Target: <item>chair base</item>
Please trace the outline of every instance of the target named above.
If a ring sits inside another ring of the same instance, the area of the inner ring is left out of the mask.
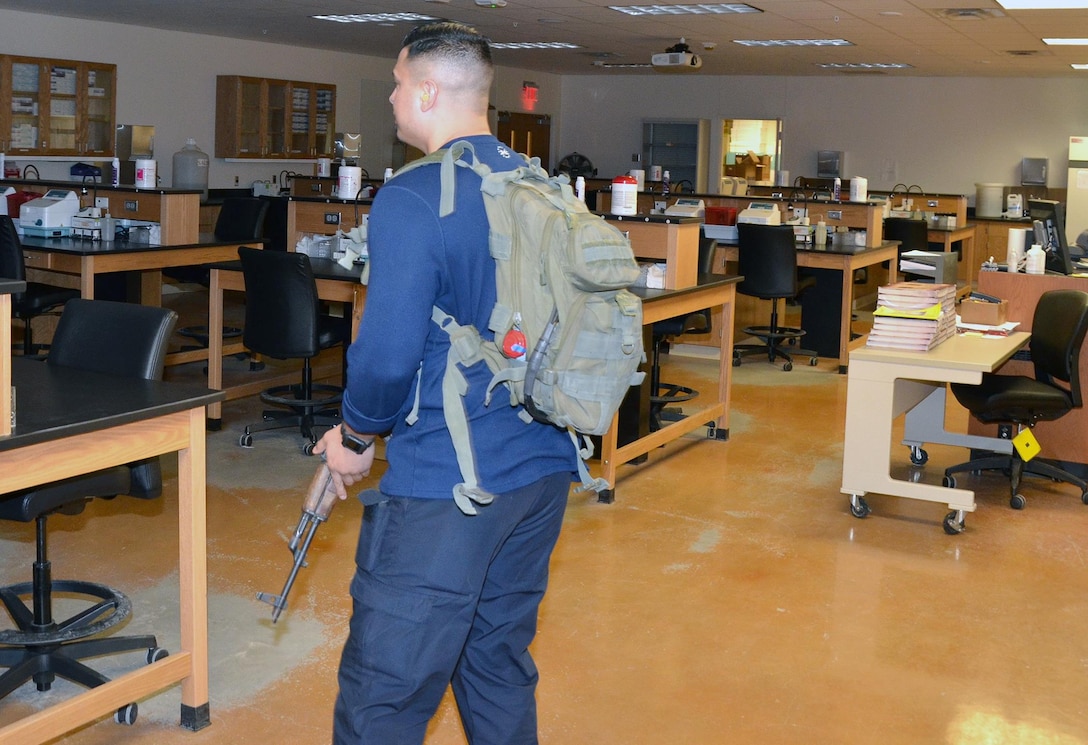
[[[768,360],[772,365],[779,357],[785,361],[782,368],[785,372],[793,369],[793,355],[808,356],[810,366],[818,365],[818,355],[815,351],[799,348],[788,351],[782,347],[782,342],[793,344],[806,333],[803,329],[787,327],[761,326],[745,327],[742,333],[760,339],[762,343],[749,343],[733,344],[733,366],[740,366],[744,357],[756,355],[766,355]]]
[[[660,429],[663,421],[678,421],[685,417],[680,411],[666,409],[670,405],[686,402],[698,397],[699,392],[691,388],[669,383],[658,383],[656,393],[650,397],[650,420],[649,425],[650,431],[656,431]]]
[[[1015,450],[1012,455],[985,455],[945,469],[943,484],[947,487],[955,487],[954,474],[968,472],[976,473],[989,470],[1000,470],[1008,473],[1010,485],[1010,506],[1014,509],[1023,509],[1027,501],[1019,491],[1022,479],[1025,474],[1045,477],[1060,482],[1069,483],[1078,487],[1081,491],[1081,501],[1088,505],[1088,482],[1065,470],[1052,461],[1037,457],[1027,462],[1023,461]]]
[[[79,660],[103,655],[146,649],[148,664],[166,656],[166,651],[159,648],[155,635],[89,638],[123,621],[131,614],[131,603],[124,594],[101,584],[71,580],[56,580],[51,583],[52,591],[86,597],[98,602],[65,620],[41,626],[34,623],[32,611],[20,597],[34,593],[33,583],[27,582],[0,588],[0,597],[14,620],[18,628],[0,633],[0,666],[8,668],[0,677],[0,698],[5,697],[30,680],[34,681],[39,691],[49,691],[57,675],[91,689],[110,680]]]
[[[311,398],[301,398],[303,388],[300,384],[273,387],[261,393],[259,398],[266,403],[286,407],[286,410],[266,410],[262,412],[262,422],[246,426],[238,445],[248,448],[253,444],[252,433],[297,426],[301,434],[307,441],[303,448],[306,455],[311,455],[318,438],[314,427],[338,427],[342,420],[335,407],[342,399],[342,387],[323,384],[311,384]],[[319,398],[318,393],[328,394]]]

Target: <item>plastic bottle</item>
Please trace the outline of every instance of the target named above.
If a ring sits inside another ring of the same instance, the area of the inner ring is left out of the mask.
[[[662,196],[667,199],[670,193],[670,172],[664,169],[662,179]]]
[[[1033,244],[1026,254],[1025,270],[1027,274],[1033,274],[1040,275],[1045,273],[1045,260],[1046,256],[1041,246],[1037,244]]]
[[[393,174],[393,170],[391,167],[387,167],[384,171],[383,182],[388,182],[392,178]]]
[[[111,162],[111,185],[115,187],[119,186],[120,172],[120,163],[119,158],[114,157]]]
[[[575,184],[575,195],[580,201],[585,202],[585,180],[584,176],[577,176]]]
[[[834,201],[841,201],[841,180],[839,177],[835,177],[833,181],[833,187],[832,192]]]
[[[826,245],[827,235],[827,227],[825,221],[821,219],[818,222],[815,231],[815,245],[820,246]]]
[[[195,139],[188,138],[184,147],[173,155],[172,164],[173,168],[172,177],[172,184],[174,188],[195,189],[201,190],[202,199],[207,200],[208,193],[209,156],[198,148]]]

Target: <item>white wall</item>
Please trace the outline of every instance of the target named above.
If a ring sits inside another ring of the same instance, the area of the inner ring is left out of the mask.
[[[381,101],[376,112],[373,98],[363,106],[363,81],[391,81],[393,60],[339,52],[310,49],[11,11],[0,9],[0,51],[9,54],[103,62],[117,65],[117,123],[154,125],[156,129],[156,156],[161,183],[169,186],[172,176],[171,156],[192,136],[206,153],[214,153],[215,81],[218,74],[235,74],[336,84],[337,88],[336,129],[340,131],[370,133],[384,139],[391,137],[392,121],[387,101]],[[539,111],[546,113],[559,110],[559,77],[513,69],[498,69],[492,101],[498,109],[520,110],[520,91],[523,80],[534,80],[540,87]],[[212,158],[208,186],[216,188],[234,187],[236,177],[242,186],[278,175],[284,169],[311,174],[312,164],[289,161],[242,163]],[[373,175],[379,175],[389,162],[376,160],[392,149],[365,145],[363,166]],[[43,178],[67,178],[70,163],[34,162]]]
[[[564,77],[560,115],[564,126],[558,144],[559,157],[575,150],[591,159],[603,178],[631,169],[630,154],[641,151],[641,120],[653,118],[782,118],[784,130],[783,167],[793,176],[814,176],[817,150],[845,150],[846,175],[866,175],[871,189],[890,189],[898,183],[915,184],[934,192],[975,194],[975,182],[1019,183],[1021,157],[1049,157],[1049,187],[1065,188],[1068,135],[1088,133],[1088,91],[1083,80],[1041,79],[842,77],[715,77],[663,75],[617,76]]]

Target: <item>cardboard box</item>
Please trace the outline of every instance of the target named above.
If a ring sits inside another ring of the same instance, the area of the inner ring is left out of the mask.
[[[959,315],[962,323],[996,326],[1006,323],[1007,317],[1008,304],[1006,300],[1002,300],[998,303],[985,302],[966,298],[959,304]]]

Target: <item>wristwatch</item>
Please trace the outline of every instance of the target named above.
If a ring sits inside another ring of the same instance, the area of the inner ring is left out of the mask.
[[[357,454],[361,454],[367,450],[372,443],[365,440],[359,436],[348,431],[342,423],[340,427],[343,447]]]

